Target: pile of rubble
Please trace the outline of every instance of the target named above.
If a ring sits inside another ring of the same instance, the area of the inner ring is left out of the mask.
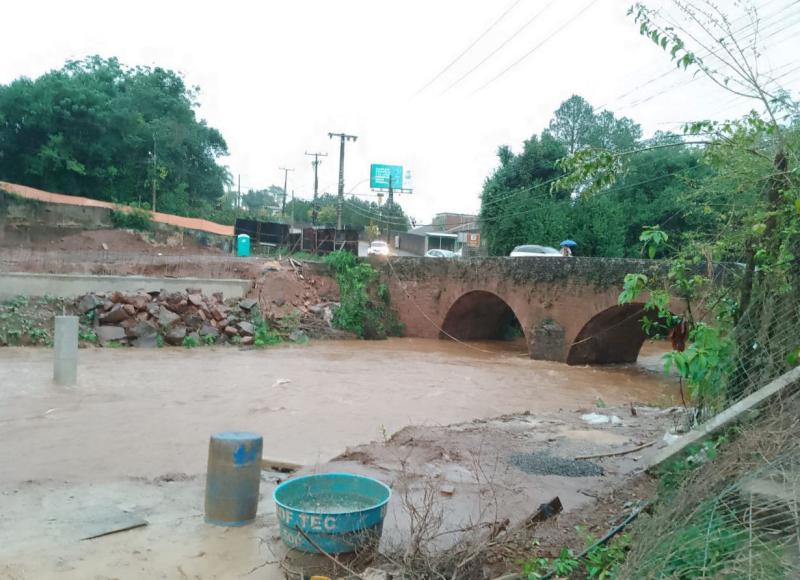
[[[222,293],[215,293],[207,297],[198,289],[189,288],[184,292],[157,291],[130,293],[115,292],[108,294],[93,293],[82,296],[77,303],[78,312],[89,322],[101,345],[118,344],[128,344],[135,347],[156,347],[161,343],[174,346],[187,345],[216,344],[232,342],[244,345],[252,344],[260,314],[256,300],[247,298],[238,301],[224,301]]]

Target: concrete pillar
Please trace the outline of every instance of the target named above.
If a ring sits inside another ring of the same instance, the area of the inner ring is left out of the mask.
[[[244,432],[221,432],[211,436],[209,446],[205,507],[205,518],[208,523],[226,526],[239,526],[249,524],[254,520],[258,507],[263,439],[259,434]]]
[[[59,385],[75,385],[77,378],[77,364],[79,319],[75,316],[56,316],[54,330],[54,382]]]

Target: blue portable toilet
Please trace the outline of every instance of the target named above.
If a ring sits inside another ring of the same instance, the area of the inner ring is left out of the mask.
[[[246,234],[239,234],[237,237],[237,257],[248,257],[250,254],[250,236]]]

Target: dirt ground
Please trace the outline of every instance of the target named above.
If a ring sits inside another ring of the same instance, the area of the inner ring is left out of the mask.
[[[88,230],[79,232],[48,242],[41,242],[33,244],[28,247],[33,250],[62,251],[93,251],[132,252],[144,254],[181,255],[187,255],[222,254],[222,251],[216,248],[198,244],[194,238],[177,233],[167,238],[161,243],[151,240],[147,233],[116,229]]]
[[[636,454],[598,462],[605,474],[598,477],[567,477],[526,473],[508,462],[514,453],[545,452],[568,459],[580,454],[627,448],[659,436],[670,424],[669,414],[642,408],[636,418],[628,412],[629,401],[645,402],[674,395],[674,384],[643,368],[578,368],[527,359],[515,352],[477,353],[447,342],[403,339],[373,343],[342,341],[256,351],[211,348],[188,351],[96,349],[80,351],[79,384],[74,388],[57,388],[51,384],[52,351],[41,349],[0,349],[0,461],[11,468],[0,471],[0,578],[278,578],[280,554],[271,491],[280,475],[264,473],[257,523],[237,530],[204,525],[202,516],[207,439],[211,432],[234,429],[254,430],[264,435],[265,456],[309,465],[308,471],[346,470],[370,474],[395,486],[384,542],[402,541],[408,523],[400,502],[402,486],[410,486],[412,498],[428,485],[453,486],[452,494],[439,497],[448,528],[488,516],[515,520],[530,514],[539,504],[558,494],[570,514],[593,500],[593,496],[618,485],[641,464]],[[86,542],[79,539],[109,522],[139,517],[150,522],[146,527]],[[580,418],[600,397],[609,407],[600,412],[619,415],[622,424],[591,426]],[[527,415],[504,415],[527,410]]]

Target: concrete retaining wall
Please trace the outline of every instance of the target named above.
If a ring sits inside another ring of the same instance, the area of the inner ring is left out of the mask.
[[[216,292],[222,292],[225,298],[239,298],[244,296],[252,286],[251,280],[229,279],[182,278],[173,278],[138,276],[105,276],[99,275],[12,273],[0,272],[0,300],[6,300],[20,295],[27,296],[50,296],[62,298],[73,298],[91,292],[134,292],[138,290],[151,290],[184,291],[188,288],[200,288],[206,296]]]

